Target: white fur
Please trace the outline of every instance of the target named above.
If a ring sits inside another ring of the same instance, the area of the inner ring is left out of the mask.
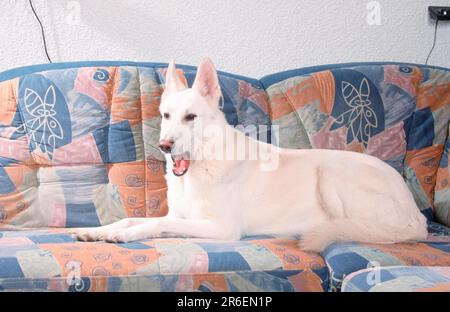
[[[218,107],[220,92],[216,71],[210,60],[206,59],[201,65],[192,89],[188,89],[176,75],[173,62],[169,65],[166,81],[166,87],[160,107],[161,114],[170,113],[170,118],[161,122],[161,140],[172,139],[174,143],[173,154],[185,152],[192,138],[200,144],[188,150],[192,158],[189,170],[184,176],[178,177],[173,174],[171,157],[166,154],[169,214],[165,217],[125,219],[113,224],[93,229],[79,229],[75,232],[80,240],[104,240],[112,242],[125,242],[156,237],[183,236],[224,240],[237,240],[247,235],[301,235],[300,248],[310,251],[321,251],[332,242],[347,241],[386,243],[425,239],[427,235],[426,222],[402,178],[394,169],[375,157],[351,152],[327,150],[297,150],[281,149],[255,140],[230,127]],[[228,131],[234,139],[246,142],[245,159],[222,160],[210,158],[212,144],[225,143],[223,135],[215,135],[205,138],[200,131],[206,127],[212,127]],[[278,161],[275,170],[261,170],[268,158]],[[184,122],[182,117],[191,112],[198,116],[194,122]],[[263,157],[253,160],[248,156],[252,148],[257,149]],[[203,127],[195,127],[201,123]]]

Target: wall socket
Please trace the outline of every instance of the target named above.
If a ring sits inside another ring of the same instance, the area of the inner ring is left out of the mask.
[[[430,17],[435,20],[448,21],[450,21],[450,7],[432,6],[431,6],[427,9],[429,9]]]

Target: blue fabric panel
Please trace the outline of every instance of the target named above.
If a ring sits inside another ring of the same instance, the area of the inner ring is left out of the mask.
[[[103,163],[108,163],[108,146],[107,141],[109,129],[109,125],[102,128],[98,129],[95,130],[92,134],[96,143],[97,147],[98,150],[102,159]]]
[[[422,211],[420,212],[426,217],[429,222],[435,221],[434,220],[434,215],[433,211],[431,207],[428,208],[420,210]]]
[[[441,70],[450,71],[450,69],[436,66],[431,66],[420,64],[409,63],[389,62],[353,62],[355,63],[350,63],[332,64],[316,66],[309,67],[290,70],[272,74],[262,77],[260,80],[264,88],[266,89],[272,85],[282,81],[296,76],[300,76],[312,73],[333,69],[334,69],[363,66],[388,65],[413,66],[417,66],[422,68],[427,67],[425,68],[437,69]]]
[[[404,126],[405,132],[407,136],[407,150],[415,150],[428,147],[433,145],[433,141],[435,136],[434,125],[434,120],[433,115],[430,109],[428,108],[414,112],[410,118],[406,120]]]
[[[150,249],[154,248],[154,247],[138,242],[130,242],[128,243],[117,243],[116,245],[123,248],[127,249],[136,250],[141,250]]]
[[[370,261],[353,252],[348,252],[350,253],[345,253],[339,254],[335,256],[329,257],[330,258],[325,257],[329,265],[329,266],[333,267],[334,271],[337,276],[341,277],[350,273],[354,271],[355,268],[365,268]],[[326,250],[324,252],[326,255]]]
[[[92,226],[101,226],[99,219],[97,215],[96,209],[93,203],[85,203],[79,204],[67,203],[66,206],[67,211],[66,220],[66,227],[70,228],[75,227],[81,227],[87,225],[85,224],[89,224]]]
[[[361,274],[353,277],[353,281],[361,287],[361,290],[366,292],[370,290],[370,289],[374,286],[369,283],[368,282],[368,276],[365,274]],[[391,273],[386,270],[381,270],[379,271],[380,277],[379,275],[380,280],[390,280],[395,278]]]
[[[208,254],[209,262],[209,272],[235,271],[247,270],[251,270],[250,266],[240,253],[236,252],[219,252],[217,253],[213,252]]]
[[[0,258],[0,278],[11,278],[24,277],[24,275],[16,258]]]
[[[437,242],[435,243],[428,243],[429,246],[443,251],[447,253],[449,253],[449,264],[450,262],[450,245],[447,243],[441,242]]]
[[[349,129],[347,132],[347,145],[355,140],[363,144],[367,149],[369,138],[385,131],[385,114],[382,99],[376,87],[370,79],[363,74],[357,71],[349,69],[332,70],[336,86],[342,86],[342,92],[336,92],[335,102],[333,106],[332,115],[336,121],[331,125],[331,130],[335,130],[345,126]],[[362,100],[364,103],[357,103]]]
[[[19,80],[18,101],[18,107],[24,122],[26,131],[29,139],[31,151],[38,150],[47,155],[48,159],[52,159],[54,150],[71,142],[72,138],[71,119],[66,100],[57,85],[42,75],[36,74],[23,77]]]
[[[450,236],[450,228],[447,227],[439,223],[435,222],[428,222],[428,232],[431,234],[439,236]]]
[[[69,287],[69,292],[88,292],[91,286],[91,282],[89,278],[87,278],[83,277],[83,278],[74,281],[73,283],[74,284]]]
[[[41,64],[22,67],[17,68],[5,71],[0,73],[0,82],[16,78],[24,75],[28,75],[37,72],[49,70],[73,68],[88,67],[115,66],[134,66],[141,67],[164,68],[169,65],[166,63],[140,62],[124,61],[83,61],[79,62],[67,62],[48,64]],[[218,71],[219,74],[233,78],[243,80],[256,85],[261,85],[260,81],[256,79],[240,75],[233,74],[221,71]],[[188,70],[196,70],[198,67],[186,65],[176,64],[177,68]]]
[[[13,159],[12,159],[5,157],[1,157],[0,155],[0,167],[4,167],[9,166],[15,164],[19,164],[20,162],[20,161]]]
[[[134,161],[136,160],[136,152],[134,139],[132,131],[128,120],[125,120],[118,123],[114,123],[110,125],[109,129],[108,140],[108,152],[109,162],[116,163]]]
[[[59,235],[55,234],[48,234],[44,235],[31,235],[27,237],[32,241],[37,244],[42,244],[53,243],[51,244],[58,243],[65,243],[72,242],[75,240],[71,236],[64,234]]]
[[[16,188],[14,184],[11,180],[3,167],[0,167],[0,194],[8,194],[13,192],[17,189]]]

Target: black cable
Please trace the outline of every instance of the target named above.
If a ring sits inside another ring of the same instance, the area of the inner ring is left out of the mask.
[[[432,54],[436,45],[437,37],[437,33],[439,20],[437,19],[436,18],[435,29],[434,36],[434,40],[433,45],[430,51],[426,60],[426,61],[425,65],[429,65],[428,64],[430,57]]]
[[[46,41],[46,39],[43,26],[41,21],[37,14],[33,5],[32,0],[29,0],[29,4],[34,15],[40,26],[44,49],[46,56],[50,64],[52,61],[48,53]]]

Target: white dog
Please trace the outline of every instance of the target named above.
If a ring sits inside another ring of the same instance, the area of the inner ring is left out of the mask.
[[[125,242],[158,237],[178,236],[224,240],[238,240],[244,236],[255,235],[271,235],[282,236],[301,235],[300,248],[310,251],[321,251],[332,242],[352,241],[376,243],[390,243],[425,239],[427,235],[426,219],[421,213],[401,176],[392,168],[379,159],[366,155],[352,152],[328,150],[296,150],[282,149],[256,140],[229,126],[219,107],[221,93],[217,73],[210,59],[205,59],[200,66],[192,88],[188,88],[176,72],[175,66],[172,61],[167,69],[165,90],[162,97],[160,108],[162,119],[160,141],[160,148],[166,155],[169,211],[167,217],[153,218],[131,218],[98,228],[76,229],[76,236],[82,241],[104,240],[110,242]],[[276,163],[276,167],[267,165],[268,160]],[[258,157],[251,156],[255,150]]]

